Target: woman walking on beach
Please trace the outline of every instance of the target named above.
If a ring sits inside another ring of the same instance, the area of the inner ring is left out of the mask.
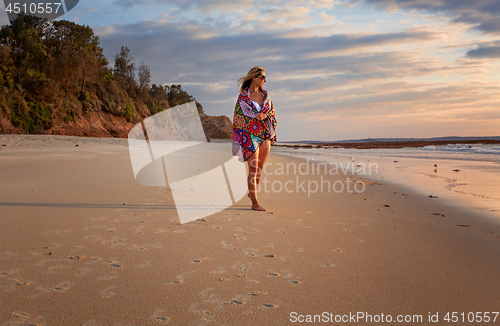
[[[239,79],[240,93],[235,108],[233,123],[233,155],[238,155],[240,162],[248,162],[249,172],[247,181],[249,192],[248,196],[251,200],[253,210],[262,211],[266,211],[259,203],[257,196],[257,188],[259,184],[262,170],[269,155],[271,146],[276,140],[276,130],[277,123],[274,108],[269,94],[263,87],[266,80],[265,67],[257,66],[250,69],[246,76]]]

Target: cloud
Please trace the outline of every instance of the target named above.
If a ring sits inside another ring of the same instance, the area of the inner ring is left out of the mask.
[[[364,3],[372,4],[376,8],[383,8],[389,11],[397,9],[402,9],[409,10],[413,9],[426,12],[439,13],[449,16],[452,22],[467,24],[480,31],[488,33],[500,33],[500,21],[498,18],[500,15],[500,1],[496,0],[466,0],[464,1],[454,0],[364,0],[351,0],[347,3],[354,5]]]
[[[470,50],[466,53],[466,57],[471,58],[481,58],[481,59],[485,58],[489,59],[496,58],[500,58],[500,46],[490,46],[488,47],[481,47],[477,49],[471,50]]]
[[[325,37],[299,37],[291,38],[281,33],[225,35],[218,35],[216,30],[194,23],[177,24],[169,22],[144,21],[128,25],[119,24],[101,27],[95,31],[105,48],[105,55],[112,59],[122,45],[127,45],[138,60],[144,60],[151,65],[154,80],[176,79],[185,82],[209,82],[216,76],[221,80],[236,80],[242,72],[242,67],[250,67],[262,62],[280,72],[291,71],[293,75],[301,74],[303,83],[308,80],[304,77],[312,73],[341,73],[353,79],[361,70],[364,75],[382,76],[389,72],[403,75],[409,66],[414,67],[404,53],[393,55],[389,53],[374,53],[363,55],[359,53],[372,51],[383,46],[398,46],[435,40],[442,37],[441,33],[414,29],[394,33],[376,34],[337,34]],[[400,58],[406,58],[398,72],[386,68],[399,66]],[[418,68],[424,72],[431,66],[426,62]]]
[[[115,0],[113,4],[126,9],[135,6],[149,6],[168,5],[173,6],[179,10],[200,10],[204,12],[209,12],[214,10],[235,11],[241,11],[254,5],[255,0],[133,0]]]
[[[269,7],[282,8],[286,8],[301,7],[321,9],[330,9],[342,3],[337,0],[310,0],[306,1],[298,0],[133,0],[115,0],[113,4],[120,6],[123,8],[129,8],[133,6],[148,6],[171,5],[184,10],[200,10],[204,12],[209,12],[215,10],[244,12],[247,8],[264,9]]]

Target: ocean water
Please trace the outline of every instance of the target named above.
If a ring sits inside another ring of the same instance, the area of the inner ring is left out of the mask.
[[[349,153],[355,155],[363,154],[366,155],[417,158],[453,160],[477,161],[490,162],[500,164],[500,145],[463,144],[455,145],[433,146],[411,148],[391,149],[325,149],[325,151],[335,153]]]
[[[311,162],[324,162],[350,168],[346,170],[365,178],[393,183],[407,187],[424,195],[430,195],[437,196],[448,204],[475,210],[479,213],[483,213],[500,221],[500,145],[462,144],[458,145],[432,146],[417,148],[387,149],[296,148],[273,147],[272,152],[305,159]]]

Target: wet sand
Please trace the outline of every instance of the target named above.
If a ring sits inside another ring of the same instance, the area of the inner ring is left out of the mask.
[[[329,184],[357,180],[366,186],[363,192],[316,192],[309,195],[296,187],[298,182],[320,181],[319,175],[268,175],[269,183],[284,184],[289,180],[291,192],[261,191],[260,199],[267,212],[252,211],[247,197],[225,210],[201,220],[179,225],[171,195],[166,188],[141,186],[134,181],[126,140],[44,136],[0,136],[0,325],[294,325],[292,316],[331,313],[333,317],[363,312],[375,316],[422,315],[422,324],[428,324],[429,315],[439,314],[439,324],[449,324],[442,319],[448,312],[469,313],[498,311],[500,299],[500,227],[494,220],[479,217],[476,212],[443,204],[439,198],[430,198],[383,181],[377,182],[346,175],[322,175]],[[302,163],[292,158],[272,154],[269,163]],[[361,318],[360,323],[373,324]]]

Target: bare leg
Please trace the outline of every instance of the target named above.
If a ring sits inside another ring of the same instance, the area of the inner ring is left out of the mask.
[[[253,155],[248,159],[248,163],[249,171],[247,182],[249,191],[248,195],[252,203],[252,209],[259,211],[266,211],[259,203],[257,197],[257,175],[260,175],[259,171],[259,156],[260,146]]]
[[[260,146],[259,148],[258,155],[258,167],[257,172],[256,179],[257,187],[260,183],[261,175],[270,152],[271,145],[269,140],[265,140]]]

